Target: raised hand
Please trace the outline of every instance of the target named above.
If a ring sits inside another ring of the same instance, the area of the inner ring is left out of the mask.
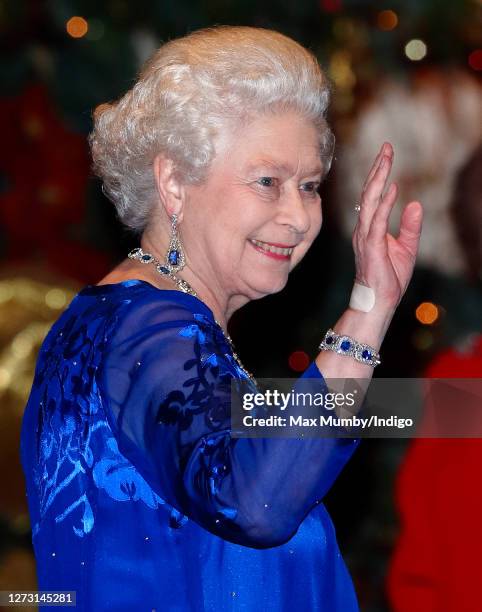
[[[397,197],[397,184],[391,183],[385,191],[393,160],[393,147],[388,143],[384,143],[374,162],[364,185],[361,198],[359,218],[352,237],[352,242],[355,255],[356,281],[373,289],[376,297],[376,307],[389,308],[396,308],[405,292],[413,272],[420,239],[423,216],[423,208],[419,201],[413,201],[407,204],[402,213],[398,237],[396,238],[388,232],[389,217]]]

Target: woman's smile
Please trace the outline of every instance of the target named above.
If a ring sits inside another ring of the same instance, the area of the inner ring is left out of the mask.
[[[249,242],[257,251],[271,258],[279,260],[289,261],[294,248],[293,246],[280,245],[276,243],[271,243],[263,242],[258,240],[250,239]]]

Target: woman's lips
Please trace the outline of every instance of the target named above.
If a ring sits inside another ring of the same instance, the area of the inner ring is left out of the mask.
[[[277,243],[268,243],[252,239],[248,240],[253,246],[256,250],[273,259],[286,261],[290,259],[294,246],[275,244]]]

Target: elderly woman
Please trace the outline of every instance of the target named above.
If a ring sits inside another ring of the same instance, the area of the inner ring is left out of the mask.
[[[323,219],[318,189],[331,164],[332,136],[324,118],[330,92],[315,57],[292,40],[276,32],[246,27],[219,27],[193,33],[163,45],[146,64],[135,86],[118,101],[97,108],[91,142],[94,166],[123,223],[140,236],[140,245],[104,279],[80,292],[52,328],[41,349],[31,394],[24,417],[21,450],[26,479],[40,590],[74,590],[80,610],[299,610],[356,611],[356,596],[336,542],[334,528],[321,501],[358,443],[352,439],[236,439],[230,427],[230,382],[245,381],[255,389],[256,384],[235,353],[226,328],[232,313],[249,301],[280,291],[319,233]],[[303,375],[324,388],[324,378],[371,377],[385,333],[412,274],[421,227],[422,209],[418,202],[405,207],[398,239],[387,233],[388,218],[397,195],[394,184],[384,192],[394,153],[387,143],[378,154],[363,190],[353,242],[356,260],[356,280],[349,306],[325,337],[319,354]]]

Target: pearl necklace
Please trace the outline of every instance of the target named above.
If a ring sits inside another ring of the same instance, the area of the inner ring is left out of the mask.
[[[181,291],[195,297],[201,301],[196,292],[188,282],[174,274],[166,265],[160,262],[151,254],[143,251],[142,248],[138,247],[129,252],[128,255],[129,259],[137,260],[144,264],[154,264],[156,270],[160,275],[169,277],[177,286]],[[234,359],[240,368],[255,385],[256,381],[254,377],[243,365],[235,350],[234,344],[229,334],[225,332],[220,323],[213,317],[215,322],[221,330],[231,349],[232,355]]]

